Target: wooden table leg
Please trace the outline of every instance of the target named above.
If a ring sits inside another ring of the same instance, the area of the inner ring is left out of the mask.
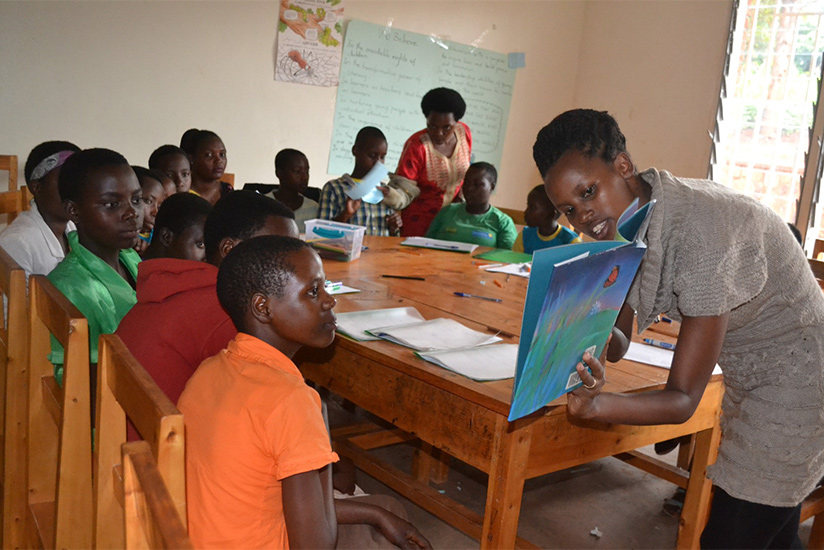
[[[423,483],[429,483],[442,484],[446,482],[448,478],[450,456],[446,453],[424,442],[420,442],[420,446],[414,450],[412,462],[412,475],[419,481]]]
[[[496,424],[496,432],[494,438],[481,543],[481,549],[494,548],[514,548],[515,544],[525,477],[531,443],[532,431],[531,423],[523,425],[514,431],[504,416],[500,416]]]
[[[693,457],[683,510],[681,516],[678,534],[677,549],[700,549],[700,537],[707,520],[710,506],[712,483],[706,476],[707,466],[715,462],[721,435],[720,426],[717,421],[714,427],[697,433],[695,439],[695,444]]]

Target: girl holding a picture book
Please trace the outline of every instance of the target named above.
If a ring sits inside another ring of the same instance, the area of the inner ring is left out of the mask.
[[[617,361],[627,350],[634,314],[642,331],[661,313],[681,322],[681,330],[666,388],[632,395],[603,393],[604,369],[598,359],[586,353],[578,371],[584,385],[569,395],[569,413],[574,416],[603,422],[644,425],[682,423],[689,419],[697,407],[716,363],[723,369],[725,385],[722,421],[723,436],[717,461],[708,471],[716,487],[710,518],[701,538],[702,548],[802,548],[798,533],[800,504],[824,475],[824,330],[824,298],[801,249],[780,217],[754,200],[711,181],[678,178],[653,168],[638,173],[627,151],[625,138],[614,119],[604,111],[574,110],[561,114],[539,132],[533,152],[550,200],[579,230],[598,240],[614,239],[618,217],[634,199],[658,201],[646,236],[647,252],[613,331],[608,358]]]

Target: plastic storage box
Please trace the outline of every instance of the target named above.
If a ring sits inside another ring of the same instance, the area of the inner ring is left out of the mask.
[[[343,261],[351,261],[360,257],[365,227],[320,219],[313,219],[305,222],[305,241],[316,249],[322,258]]]

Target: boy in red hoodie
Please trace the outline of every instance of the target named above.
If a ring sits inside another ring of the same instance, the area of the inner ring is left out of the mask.
[[[239,242],[256,236],[271,235],[298,237],[294,214],[289,208],[273,199],[249,191],[239,191],[228,195],[216,203],[207,217],[204,229],[206,262],[165,257],[141,262],[137,279],[137,303],[123,319],[116,332],[169,398],[176,403],[189,378],[202,361],[224,349],[238,332],[218,301],[216,291],[217,269],[224,257]]]

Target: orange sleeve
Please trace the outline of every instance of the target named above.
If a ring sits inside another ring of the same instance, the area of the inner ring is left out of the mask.
[[[275,459],[275,477],[280,480],[293,475],[318,469],[337,461],[339,456],[331,450],[330,438],[322,416],[320,398],[314,390],[302,384],[283,397],[283,401],[276,407],[266,424],[266,438],[267,450]]]

